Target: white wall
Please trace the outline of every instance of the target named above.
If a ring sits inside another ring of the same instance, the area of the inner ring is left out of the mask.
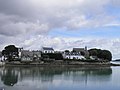
[[[64,58],[69,59],[85,59],[85,57],[80,55],[65,55]]]
[[[54,51],[52,50],[45,50],[42,52],[47,53],[54,53]]]

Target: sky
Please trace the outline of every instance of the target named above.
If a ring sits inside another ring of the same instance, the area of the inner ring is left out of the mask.
[[[43,46],[53,47],[56,50],[61,50],[70,49],[70,50],[74,47],[83,47],[87,46],[89,48],[87,49],[95,48],[106,49],[111,51],[113,55],[113,59],[117,59],[120,58],[120,34],[119,36],[120,30],[120,0],[0,0],[0,50],[3,50],[6,45],[14,44],[15,45],[19,47],[23,47],[24,49],[35,50],[39,50]]]

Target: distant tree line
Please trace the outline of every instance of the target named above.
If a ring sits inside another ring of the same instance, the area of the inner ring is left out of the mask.
[[[96,56],[101,59],[111,61],[112,59],[112,53],[108,50],[95,49],[97,48],[88,50],[89,51],[89,55],[92,56]]]

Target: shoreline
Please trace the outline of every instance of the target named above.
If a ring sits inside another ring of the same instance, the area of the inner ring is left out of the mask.
[[[30,67],[31,66],[46,67],[52,67],[50,66],[55,67],[98,67],[113,66],[120,66],[120,64],[115,64],[108,62],[92,62],[78,61],[64,61],[58,60],[60,61],[48,62],[42,62],[44,63],[37,62],[33,62],[27,63],[29,62],[24,63],[18,62],[5,62],[2,66],[1,64],[1,68],[3,66],[26,66]]]
[[[72,62],[70,63],[42,63],[44,64],[38,63],[34,63],[28,64],[18,63],[20,64],[16,63],[7,63],[3,66],[29,66],[27,67],[32,66],[45,67],[99,67],[112,66],[116,66],[114,65],[109,62],[102,63],[98,63],[94,62],[95,63],[91,62],[93,63],[87,62]]]

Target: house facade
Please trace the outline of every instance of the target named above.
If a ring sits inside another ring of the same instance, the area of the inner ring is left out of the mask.
[[[69,52],[65,53],[67,52],[64,52],[63,57],[65,59],[80,59],[85,60],[86,58],[79,53]]]
[[[41,51],[43,52],[41,53],[54,53],[54,49],[51,47],[42,47]]]
[[[89,57],[89,53],[87,49],[87,47],[83,48],[73,48],[73,50],[72,51],[68,51],[63,53],[63,57],[66,59],[81,59],[86,60],[87,57]]]

